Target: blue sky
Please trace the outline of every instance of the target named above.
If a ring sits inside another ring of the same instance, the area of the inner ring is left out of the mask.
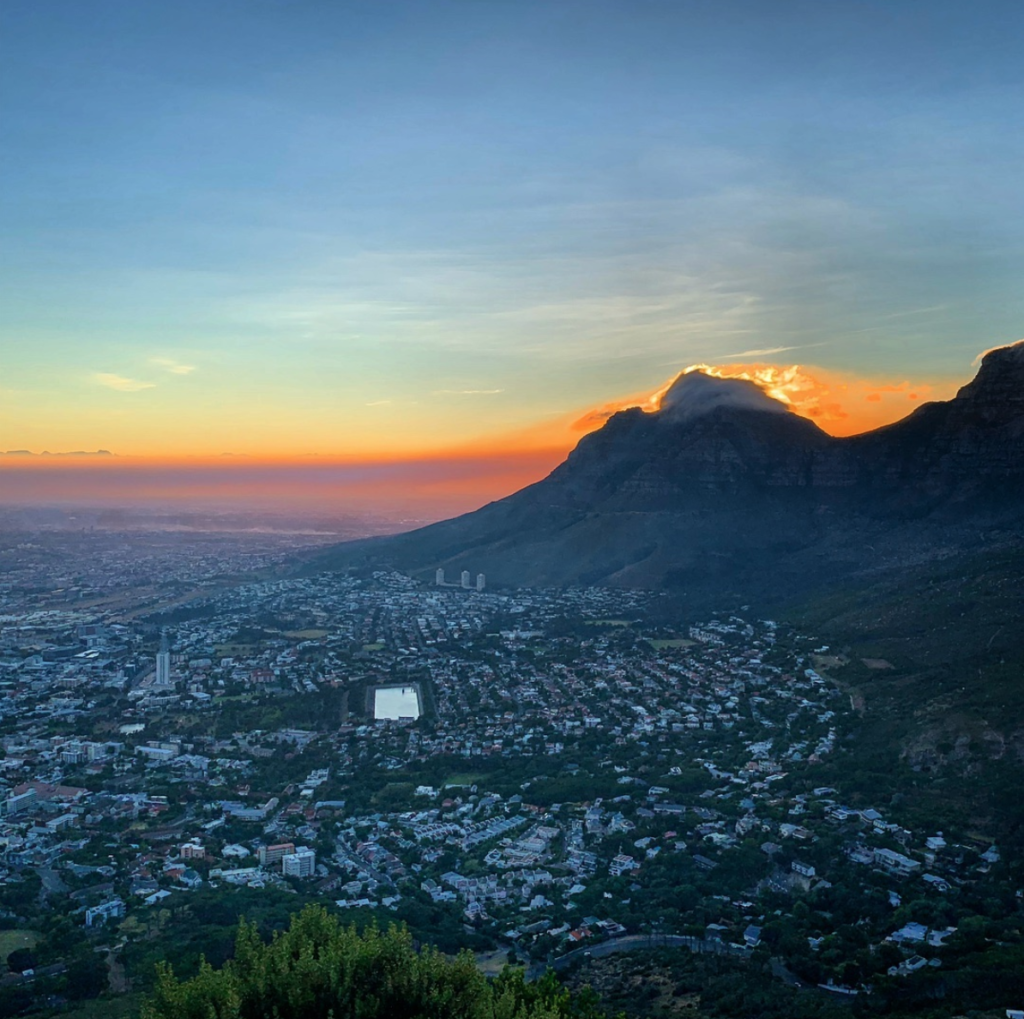
[[[657,386],[684,364],[743,359],[809,363],[840,373],[897,379],[968,374],[977,351],[1024,336],[1024,71],[1019,55],[1024,6],[1008,3],[522,2],[51,2],[7,0],[0,11],[0,447],[107,448],[136,452],[419,450],[500,433]]]

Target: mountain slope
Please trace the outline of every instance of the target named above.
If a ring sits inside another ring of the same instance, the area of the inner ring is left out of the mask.
[[[318,569],[385,564],[427,577],[436,567],[487,573],[489,583],[503,585],[554,585],[589,583],[668,588],[687,592],[695,604],[731,597],[773,603],[858,575],[863,576],[987,547],[994,541],[1016,541],[1024,516],[1024,343],[989,352],[975,378],[951,401],[924,405],[903,421],[856,437],[833,438],[747,382],[693,373],[677,378],[655,414],[633,409],[617,413],[600,430],[585,437],[563,463],[544,480],[473,513],[405,534],[335,547],[316,561]]]
[[[968,824],[1024,851],[1024,817],[1018,807],[1024,755],[1024,449],[1024,347],[1023,343],[988,353],[975,379],[951,401],[924,405],[904,420],[861,436],[836,439],[750,388],[705,376],[683,376],[657,414],[625,410],[584,440],[548,478],[479,511],[403,535],[337,547],[315,561],[314,567],[394,566],[430,579],[436,567],[486,572],[490,583],[546,585],[593,583],[660,588],[659,611],[672,626],[745,604],[796,624],[836,648],[847,662],[834,676],[847,689],[861,719],[831,781],[860,807],[899,801],[922,823]]]

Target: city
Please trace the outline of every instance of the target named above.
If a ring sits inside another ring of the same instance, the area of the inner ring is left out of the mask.
[[[483,579],[425,585],[398,573],[288,575],[280,552],[223,536],[205,551],[152,561],[136,607],[132,556],[69,565],[14,535],[2,549],[9,579],[0,592],[1,792],[0,909],[23,936],[3,984],[35,993],[44,974],[59,982],[64,964],[47,946],[54,912],[109,963],[102,990],[145,987],[142,946],[192,903],[238,899],[237,916],[252,890],[320,902],[352,920],[402,921],[451,950],[471,946],[481,959],[517,960],[536,972],[618,946],[680,946],[741,961],[769,952],[782,980],[845,1000],[947,965],[984,923],[1004,921],[1021,908],[996,845],[985,833],[908,827],[899,809],[844,792],[857,698],[843,683],[844,655],[785,625],[735,613],[681,625],[665,595],[595,588],[490,591]]]

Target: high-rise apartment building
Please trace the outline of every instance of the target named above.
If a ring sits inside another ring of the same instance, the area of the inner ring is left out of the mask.
[[[162,634],[160,650],[156,656],[156,675],[155,684],[158,686],[171,686],[171,659],[166,632]]]
[[[282,859],[282,871],[284,875],[302,878],[314,877],[316,866],[316,855],[314,850],[306,847],[300,847],[292,853],[285,855]]]
[[[295,845],[291,842],[267,846],[261,846],[258,851],[258,858],[261,865],[266,867],[271,866],[283,860],[284,857],[295,852]]]

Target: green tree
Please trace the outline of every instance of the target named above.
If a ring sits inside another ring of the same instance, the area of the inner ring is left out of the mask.
[[[14,949],[7,957],[7,962],[9,969],[13,972],[20,973],[27,969],[32,969],[37,965],[35,953],[29,948],[25,947]]]
[[[527,985],[519,971],[508,971],[492,984],[479,972],[470,953],[464,952],[451,961],[430,946],[416,950],[407,929],[393,925],[383,932],[372,926],[361,934],[353,927],[345,927],[322,907],[311,905],[293,917],[288,929],[275,935],[268,945],[261,939],[255,925],[243,922],[238,931],[234,958],[217,971],[204,961],[194,979],[181,982],[167,965],[161,965],[154,994],[143,1007],[142,1019],[403,1019],[560,1019],[571,1016],[596,1019],[602,1014],[591,999],[575,999],[552,977]]]
[[[68,966],[66,977],[66,992],[69,999],[75,1001],[83,1000],[97,997],[105,990],[108,984],[106,966],[99,962],[96,957],[75,959]]]

